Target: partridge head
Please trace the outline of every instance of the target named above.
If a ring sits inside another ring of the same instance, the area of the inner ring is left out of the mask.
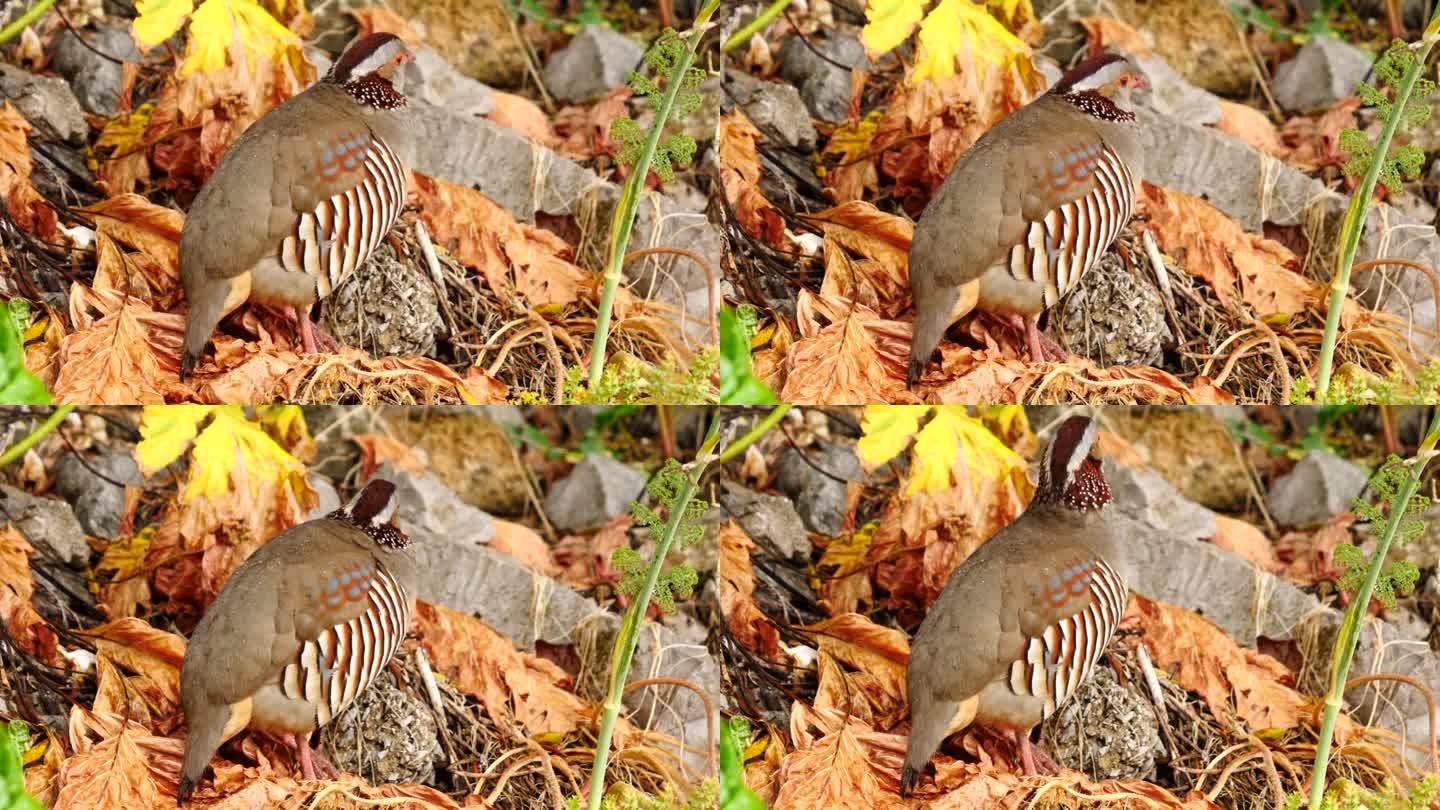
[[[912,388],[920,380],[946,328],[974,308],[995,314],[1024,330],[1032,361],[1045,359],[1036,319],[1071,289],[1109,247],[1133,213],[1144,165],[1134,113],[1128,109],[1133,89],[1144,86],[1144,78],[1123,56],[1104,54],[1080,63],[1043,95],[994,125],[959,159],[918,220],[909,255],[909,280],[916,311],[907,386]]]
[[[1034,773],[1036,752],[1029,738],[1030,729],[1050,715],[1092,675],[1118,624],[1127,600],[1125,557],[1109,506],[1112,497],[1098,458],[1092,454],[1096,428],[1089,418],[1076,416],[1060,424],[1042,457],[1038,489],[1026,511],[987,541],[955,569],[913,638],[906,676],[912,723],[900,783],[902,797],[914,790],[929,759],[948,735],[974,722],[1005,733],[1018,747],[1027,773]]]
[[[398,67],[414,58],[400,39],[388,33],[375,33],[354,40],[319,82],[267,113],[236,140],[197,196],[186,219],[179,245],[180,270],[188,304],[180,371],[182,379],[193,372],[219,320],[246,301],[290,309],[299,324],[306,351],[316,351],[314,329],[307,312],[315,301],[326,296],[369,257],[400,215],[406,199],[414,142],[406,120],[406,98],[394,85]]]
[[[193,793],[214,753],[225,740],[247,727],[285,738],[296,747],[305,778],[316,777],[308,735],[338,714],[364,690],[395,655],[408,628],[416,593],[416,567],[409,539],[393,522],[395,485],[377,478],[366,485],[348,504],[325,517],[292,527],[261,546],[231,575],[194,630],[180,668],[181,700],[188,730],[177,798],[182,805]]]

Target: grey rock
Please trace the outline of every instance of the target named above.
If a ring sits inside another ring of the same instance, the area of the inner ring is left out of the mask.
[[[415,102],[411,116],[418,133],[415,170],[477,189],[521,221],[533,224],[538,213],[607,222],[620,196],[620,187],[601,178],[589,169],[546,148],[535,145],[516,132],[486,119],[459,114],[439,106]],[[693,340],[703,340],[708,333],[709,296],[718,294],[718,286],[713,289],[702,266],[676,257],[655,257],[625,265],[626,280],[635,294],[677,307],[681,327]],[[632,241],[637,244],[682,245],[703,257],[712,269],[720,267],[723,239],[702,208],[684,208],[663,191],[645,191],[642,196]],[[657,263],[665,265],[662,273],[656,270]]]
[[[83,568],[89,561],[91,550],[85,539],[85,533],[71,506],[63,500],[35,496],[13,487],[0,484],[0,517],[14,524],[37,551],[37,558],[47,549],[65,565],[72,568]]]
[[[435,785],[435,764],[444,759],[433,711],[427,702],[399,685],[391,672],[382,671],[373,683],[356,697],[353,703],[327,725],[322,736],[324,749],[333,763],[344,772],[358,774],[373,784],[399,783]]]
[[[107,479],[135,486],[143,486],[143,480],[131,453],[118,449],[107,449],[95,458],[83,460],[75,454],[67,454],[56,466],[55,492],[70,503],[81,527],[88,534],[113,540],[119,533],[125,506],[125,487],[112,484]]]
[[[1215,535],[1214,513],[1185,498],[1173,486],[1153,472],[1120,466],[1106,460],[1104,470],[1114,494],[1115,520],[1127,539],[1127,557],[1119,564],[1133,592],[1200,613],[1243,644],[1254,647],[1258,636],[1282,641],[1292,639],[1303,618],[1319,607],[1317,599],[1284,580],[1259,570],[1243,558],[1203,540]]]
[[[86,111],[108,117],[114,116],[118,110],[122,85],[122,64],[111,60],[107,56],[126,62],[140,62],[141,55],[128,28],[105,26],[90,32],[83,32],[84,41],[70,29],[61,30],[57,35],[51,67],[68,80],[80,104]]]
[[[1221,120],[1222,114],[1218,96],[1191,84],[1159,56],[1131,56],[1132,59],[1145,75],[1149,88],[1145,95],[1151,108],[1174,119],[1197,125],[1215,124]]]
[[[577,531],[602,526],[612,518],[627,513],[632,502],[638,499],[644,491],[647,479],[645,474],[607,454],[592,453],[586,455],[567,476],[553,483],[545,497],[546,512],[556,527],[566,531]]]
[[[783,453],[777,465],[776,486],[790,498],[806,527],[811,531],[832,536],[840,533],[846,511],[848,487],[846,481],[863,481],[864,473],[853,447],[823,444],[803,450],[792,446]]]
[[[780,145],[806,152],[812,151],[817,144],[818,135],[805,104],[795,86],[787,83],[761,81],[740,70],[728,69],[725,76],[726,90],[732,100],[742,108],[749,119],[766,137],[775,138]]]
[[[1085,274],[1079,287],[1061,301],[1058,317],[1062,343],[1068,350],[1089,357],[1102,367],[1114,365],[1156,365],[1161,360],[1164,348],[1175,341],[1167,322],[1164,302],[1158,290],[1127,269],[1117,253],[1104,253],[1098,263]]]
[[[20,68],[0,62],[0,94],[13,103],[28,122],[46,137],[81,145],[90,131],[80,105],[70,87],[64,80],[56,77],[34,75]]]
[[[639,68],[644,55],[644,48],[632,39],[608,27],[591,25],[585,27],[563,48],[551,55],[544,71],[546,85],[554,96],[568,103],[578,103],[603,96],[611,89],[626,83],[630,72]]]
[[[1325,224],[1320,241],[1333,241],[1347,210],[1348,199],[1311,177],[1217,130],[1189,124],[1140,106],[1136,111],[1142,148],[1146,151],[1145,179],[1151,183],[1206,199],[1249,231],[1259,233],[1265,223],[1311,227],[1317,219]],[[1417,330],[1406,335],[1421,356],[1440,350],[1440,341],[1425,332],[1436,328],[1435,292],[1424,272],[1389,266],[1381,270],[1354,274],[1351,285],[1362,303],[1410,321]],[[1383,202],[1370,206],[1357,255],[1357,263],[1382,256],[1407,259],[1433,267],[1440,263],[1440,240],[1431,224],[1417,222]]]
[[[476,616],[523,650],[534,651],[537,643],[594,650],[610,650],[621,617],[554,579],[531,571],[522,562],[487,545],[495,530],[489,516],[464,504],[430,476],[413,476],[385,464],[376,475],[397,482],[397,519],[415,544],[420,599]],[[704,644],[704,628],[677,614],[643,626],[630,673],[631,682],[661,674],[693,680],[714,695],[719,691],[719,670]],[[684,745],[703,751],[705,728],[703,703],[689,690],[666,687],[636,690],[626,697],[626,704],[638,712],[637,722],[647,723],[681,740]],[[595,682],[602,682],[609,657],[604,655],[588,658],[596,669],[581,675],[581,682],[594,697]],[[682,755],[695,767],[703,766],[705,756],[686,751]]]
[[[431,47],[422,46],[414,50],[415,60],[406,65],[403,74],[403,90],[410,99],[445,108],[459,115],[478,116],[489,114],[494,108],[491,88],[483,83],[462,74]]]
[[[814,118],[834,123],[842,122],[847,119],[851,87],[851,69],[872,70],[873,65],[867,56],[863,45],[855,34],[847,31],[831,31],[811,38],[809,45],[798,33],[787,39],[780,52],[781,64],[780,75],[799,88],[801,98]]]
[[[1329,108],[1336,102],[1355,93],[1355,88],[1364,81],[1375,58],[1359,48],[1329,36],[1322,35],[1314,37],[1302,47],[1295,57],[1277,68],[1272,85],[1272,90],[1276,100],[1286,110],[1303,113]]]
[[[791,500],[786,497],[757,493],[730,481],[723,481],[720,503],[757,544],[769,543],[783,557],[795,560],[807,560],[812,551],[812,546],[801,518]]]
[[[390,244],[382,244],[369,259],[336,288],[328,300],[323,315],[327,331],[343,345],[357,346],[376,357],[417,355],[431,356],[435,353],[437,337],[444,333],[445,327],[435,286],[419,258],[409,261],[402,260]]]
[[[1363,675],[1386,673],[1411,677],[1433,691],[1440,688],[1440,659],[1424,639],[1412,639],[1392,623],[1369,617],[1362,627],[1349,674],[1352,679]],[[1382,727],[1401,733],[1411,740],[1423,741],[1429,738],[1428,708],[1422,691],[1393,681],[1383,680],[1353,687],[1345,692],[1348,711],[1357,723]],[[1300,629],[1301,649],[1331,650],[1342,619],[1342,613],[1325,607],[1312,614]],[[1329,687],[1329,654],[1306,656],[1306,666],[1298,675],[1297,689],[1306,694],[1323,695]],[[1417,750],[1411,750],[1412,762],[1422,763],[1428,758]]]
[[[1268,498],[1271,515],[1277,523],[1286,526],[1306,526],[1325,522],[1334,515],[1351,509],[1353,499],[1362,493],[1369,479],[1369,474],[1364,468],[1338,456],[1328,450],[1312,450],[1305,455],[1290,472],[1273,482]]]
[[[1102,667],[1042,726],[1042,737],[1046,748],[1059,764],[1085,773],[1093,779],[1153,779],[1156,772],[1156,760],[1165,754],[1158,721],[1148,699],[1120,684],[1110,669]]]
[[[445,540],[455,543],[487,544],[494,538],[496,532],[493,519],[490,515],[464,502],[435,478],[428,475],[411,473],[387,462],[376,471],[375,477],[385,479],[395,484],[396,520],[413,541],[421,546],[430,545]]]

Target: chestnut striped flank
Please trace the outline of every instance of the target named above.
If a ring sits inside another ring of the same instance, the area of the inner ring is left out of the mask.
[[[1067,592],[1080,581],[1088,592],[1090,602],[1080,612],[1046,628],[1041,636],[1028,640],[1022,658],[1011,664],[1007,683],[1012,694],[1044,699],[1044,716],[1049,717],[1092,675],[1123,614],[1128,597],[1125,582],[1109,565],[1099,558],[1094,558],[1077,577],[1077,571],[1068,571],[1060,586]]]
[[[293,661],[281,671],[279,687],[286,697],[307,701],[315,707],[317,725],[324,725],[346,708],[377,676],[396,653],[407,630],[410,618],[409,597],[402,585],[383,567],[378,567],[369,585],[367,610],[359,617],[325,630],[317,639],[305,642]]]
[[[1105,144],[1098,144],[1057,159],[1049,178],[1057,187],[1069,186],[1093,175],[1096,186],[1090,193],[1070,203],[1050,211],[1040,220],[1029,223],[1022,240],[1011,249],[1007,269],[1014,278],[1043,285],[1045,308],[1051,307],[1069,290],[1076,286],[1085,272],[1093,266],[1118,235],[1133,213],[1135,202],[1135,183],[1130,171],[1116,153]]]
[[[394,151],[376,136],[364,156],[364,179],[354,187],[323,202],[314,211],[301,215],[293,231],[282,240],[277,258],[286,271],[307,273],[314,278],[318,298],[324,298],[371,255],[396,221],[403,207],[408,183],[407,172]]]

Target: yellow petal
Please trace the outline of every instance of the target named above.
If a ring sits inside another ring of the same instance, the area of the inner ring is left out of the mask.
[[[872,469],[887,462],[903,451],[910,439],[916,432],[921,418],[928,410],[930,406],[876,404],[866,406],[862,418],[862,428],[863,434],[856,447],[857,454],[867,467]]]
[[[191,14],[194,9],[193,0],[138,0],[135,7],[138,14],[132,25],[133,34],[138,47],[143,51],[151,49],[175,34],[180,28],[185,17]]]

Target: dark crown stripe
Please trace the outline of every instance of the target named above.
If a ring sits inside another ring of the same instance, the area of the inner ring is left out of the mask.
[[[384,45],[400,38],[393,34],[382,32],[377,32],[365,36],[352,43],[332,66],[323,80],[341,84],[347,83],[356,78],[352,74],[355,68]]]
[[[1057,83],[1048,92],[1057,95],[1069,94],[1078,83],[1091,76],[1101,69],[1116,62],[1125,60],[1123,56],[1112,53],[1104,53],[1082,61],[1065,73]]]
[[[394,493],[395,485],[387,480],[377,479],[368,483],[358,497],[350,510],[350,515],[354,521],[362,525],[371,523],[375,517],[385,509]]]

